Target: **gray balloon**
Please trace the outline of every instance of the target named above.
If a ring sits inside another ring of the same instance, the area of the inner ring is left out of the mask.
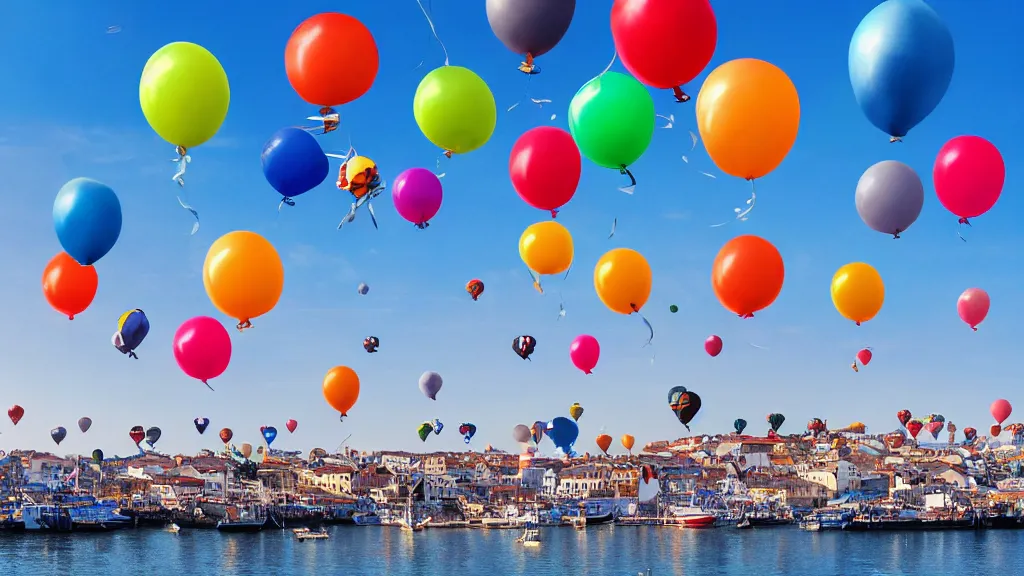
[[[432,400],[436,400],[436,396],[443,384],[443,379],[437,372],[424,372],[419,379],[419,388],[426,396]]]
[[[573,17],[576,4],[575,0],[486,0],[486,11],[488,20],[493,32],[511,52],[523,55],[529,53],[532,57],[537,57],[548,52],[556,46],[568,29]]]
[[[864,222],[873,230],[892,235],[896,238],[916,221],[922,211],[924,200],[924,189],[921,180],[912,168],[898,161],[888,160],[877,163],[864,172],[858,182],[855,195],[856,210]]]
[[[358,293],[362,295],[363,295],[367,294],[369,290],[369,286],[368,285],[364,283],[360,283],[357,288]]]
[[[78,420],[78,425],[82,433],[86,433],[90,428],[92,424],[91,418],[87,417],[83,417]]]
[[[520,424],[514,427],[513,432],[513,437],[516,442],[521,443],[528,443],[532,437],[530,429],[526,425]]]

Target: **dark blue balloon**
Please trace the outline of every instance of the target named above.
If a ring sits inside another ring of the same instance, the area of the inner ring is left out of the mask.
[[[56,234],[65,252],[81,265],[92,265],[108,253],[118,240],[122,224],[121,206],[115,192],[109,187],[97,181],[85,178],[76,178],[66,183],[57,194],[53,207],[53,217]]]
[[[931,113],[943,98],[952,78],[955,56],[951,33],[935,11],[921,0],[887,0],[868,13],[855,30],[849,49],[849,73],[856,100],[871,123],[893,137],[902,137]]]
[[[568,418],[560,416],[555,418],[548,423],[547,435],[552,441],[556,447],[560,448],[565,454],[571,454],[573,446],[579,435],[579,429],[577,423]]]
[[[261,156],[262,167],[266,178],[273,188],[286,198],[296,197],[320,185],[326,178],[330,170],[329,161],[314,136],[301,129],[291,127],[278,130],[265,144]]]
[[[265,440],[267,445],[270,446],[276,438],[278,433],[276,427],[267,427],[263,429],[262,434]]]

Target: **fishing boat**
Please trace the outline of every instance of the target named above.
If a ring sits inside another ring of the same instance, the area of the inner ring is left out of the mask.
[[[318,530],[314,531],[307,528],[299,528],[292,531],[300,542],[308,540],[325,540],[329,538],[329,535],[325,527]]]
[[[531,522],[527,522],[523,533],[516,541],[527,547],[538,547],[540,544],[540,532],[535,523]]]
[[[848,526],[854,515],[851,511],[843,510],[822,510],[804,517],[799,524],[800,528],[807,531],[816,531],[845,530]]]
[[[255,510],[240,510],[234,506],[230,506],[225,509],[226,517],[217,522],[216,529],[223,532],[242,533],[252,533],[261,531],[265,523],[266,519]]]
[[[675,516],[677,525],[686,528],[703,528],[714,527],[718,519],[716,515],[710,513],[697,506],[678,506],[673,508],[673,515]]]

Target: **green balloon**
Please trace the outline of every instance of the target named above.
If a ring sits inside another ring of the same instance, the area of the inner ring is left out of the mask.
[[[156,133],[171,144],[191,148],[206,142],[216,134],[227,115],[230,98],[230,90],[227,75],[216,57],[202,46],[187,42],[176,42],[163,46],[150,57],[143,70],[139,88],[140,103],[146,119]]]
[[[677,313],[678,311],[678,306],[674,305],[670,305],[669,309],[671,313]]]
[[[606,168],[621,169],[634,163],[649,147],[655,128],[655,110],[653,100],[646,88],[631,76],[614,72],[608,72],[587,82],[572,99],[569,110],[569,129],[582,154],[595,163]]]
[[[414,117],[421,131],[432,143],[446,151],[461,154],[470,152],[479,148],[487,142],[493,133],[496,123],[497,112],[494,97],[484,80],[467,68],[455,66],[443,66],[432,71],[423,78],[416,91],[414,99]]]

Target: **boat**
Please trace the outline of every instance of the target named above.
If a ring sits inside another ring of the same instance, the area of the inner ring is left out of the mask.
[[[845,530],[854,516],[853,512],[846,510],[822,510],[804,517],[798,526],[802,529],[809,531],[840,530]]]
[[[378,526],[382,525],[382,518],[373,512],[364,512],[362,513],[356,513],[352,518],[356,526]]]
[[[114,505],[110,503],[99,503],[93,502],[67,506],[66,511],[71,520],[72,530],[78,532],[104,532],[135,527],[135,519],[118,513]]]
[[[944,514],[921,512],[911,509],[896,510],[875,508],[854,517],[848,524],[845,530],[858,531],[885,530],[893,531],[914,530],[931,530],[972,529],[976,527],[978,518],[972,509],[958,513],[950,513]]]
[[[329,538],[329,535],[325,527],[315,531],[306,528],[301,528],[299,529],[294,529],[293,532],[298,540],[301,542],[308,540],[325,540]]]
[[[614,513],[611,511],[603,514],[587,514],[585,517],[585,525],[596,525],[612,523],[614,520]]]
[[[70,532],[72,528],[72,520],[66,509],[51,505],[43,504],[26,504],[21,508],[23,526],[25,531],[34,532]]]
[[[714,527],[718,519],[717,515],[706,512],[702,508],[695,506],[678,506],[673,508],[673,514],[676,520],[676,524],[684,528],[701,528]]]
[[[180,527],[175,523],[171,522],[167,527],[167,531],[176,535],[180,533]]]
[[[523,544],[526,547],[538,547],[540,544],[540,532],[535,523],[531,522],[527,522],[523,533],[516,541]]]
[[[753,525],[750,523],[749,519],[744,516],[740,520],[736,525],[736,529],[752,529]]]
[[[411,499],[410,502],[406,509],[404,518],[397,519],[396,522],[403,531],[415,532],[419,532],[425,529],[431,521],[431,516],[418,522],[413,520],[411,504]]]
[[[235,506],[230,506],[225,509],[226,514],[225,518],[217,522],[216,529],[222,532],[241,533],[252,533],[261,531],[263,529],[266,519],[257,513],[246,510],[239,511]]]

